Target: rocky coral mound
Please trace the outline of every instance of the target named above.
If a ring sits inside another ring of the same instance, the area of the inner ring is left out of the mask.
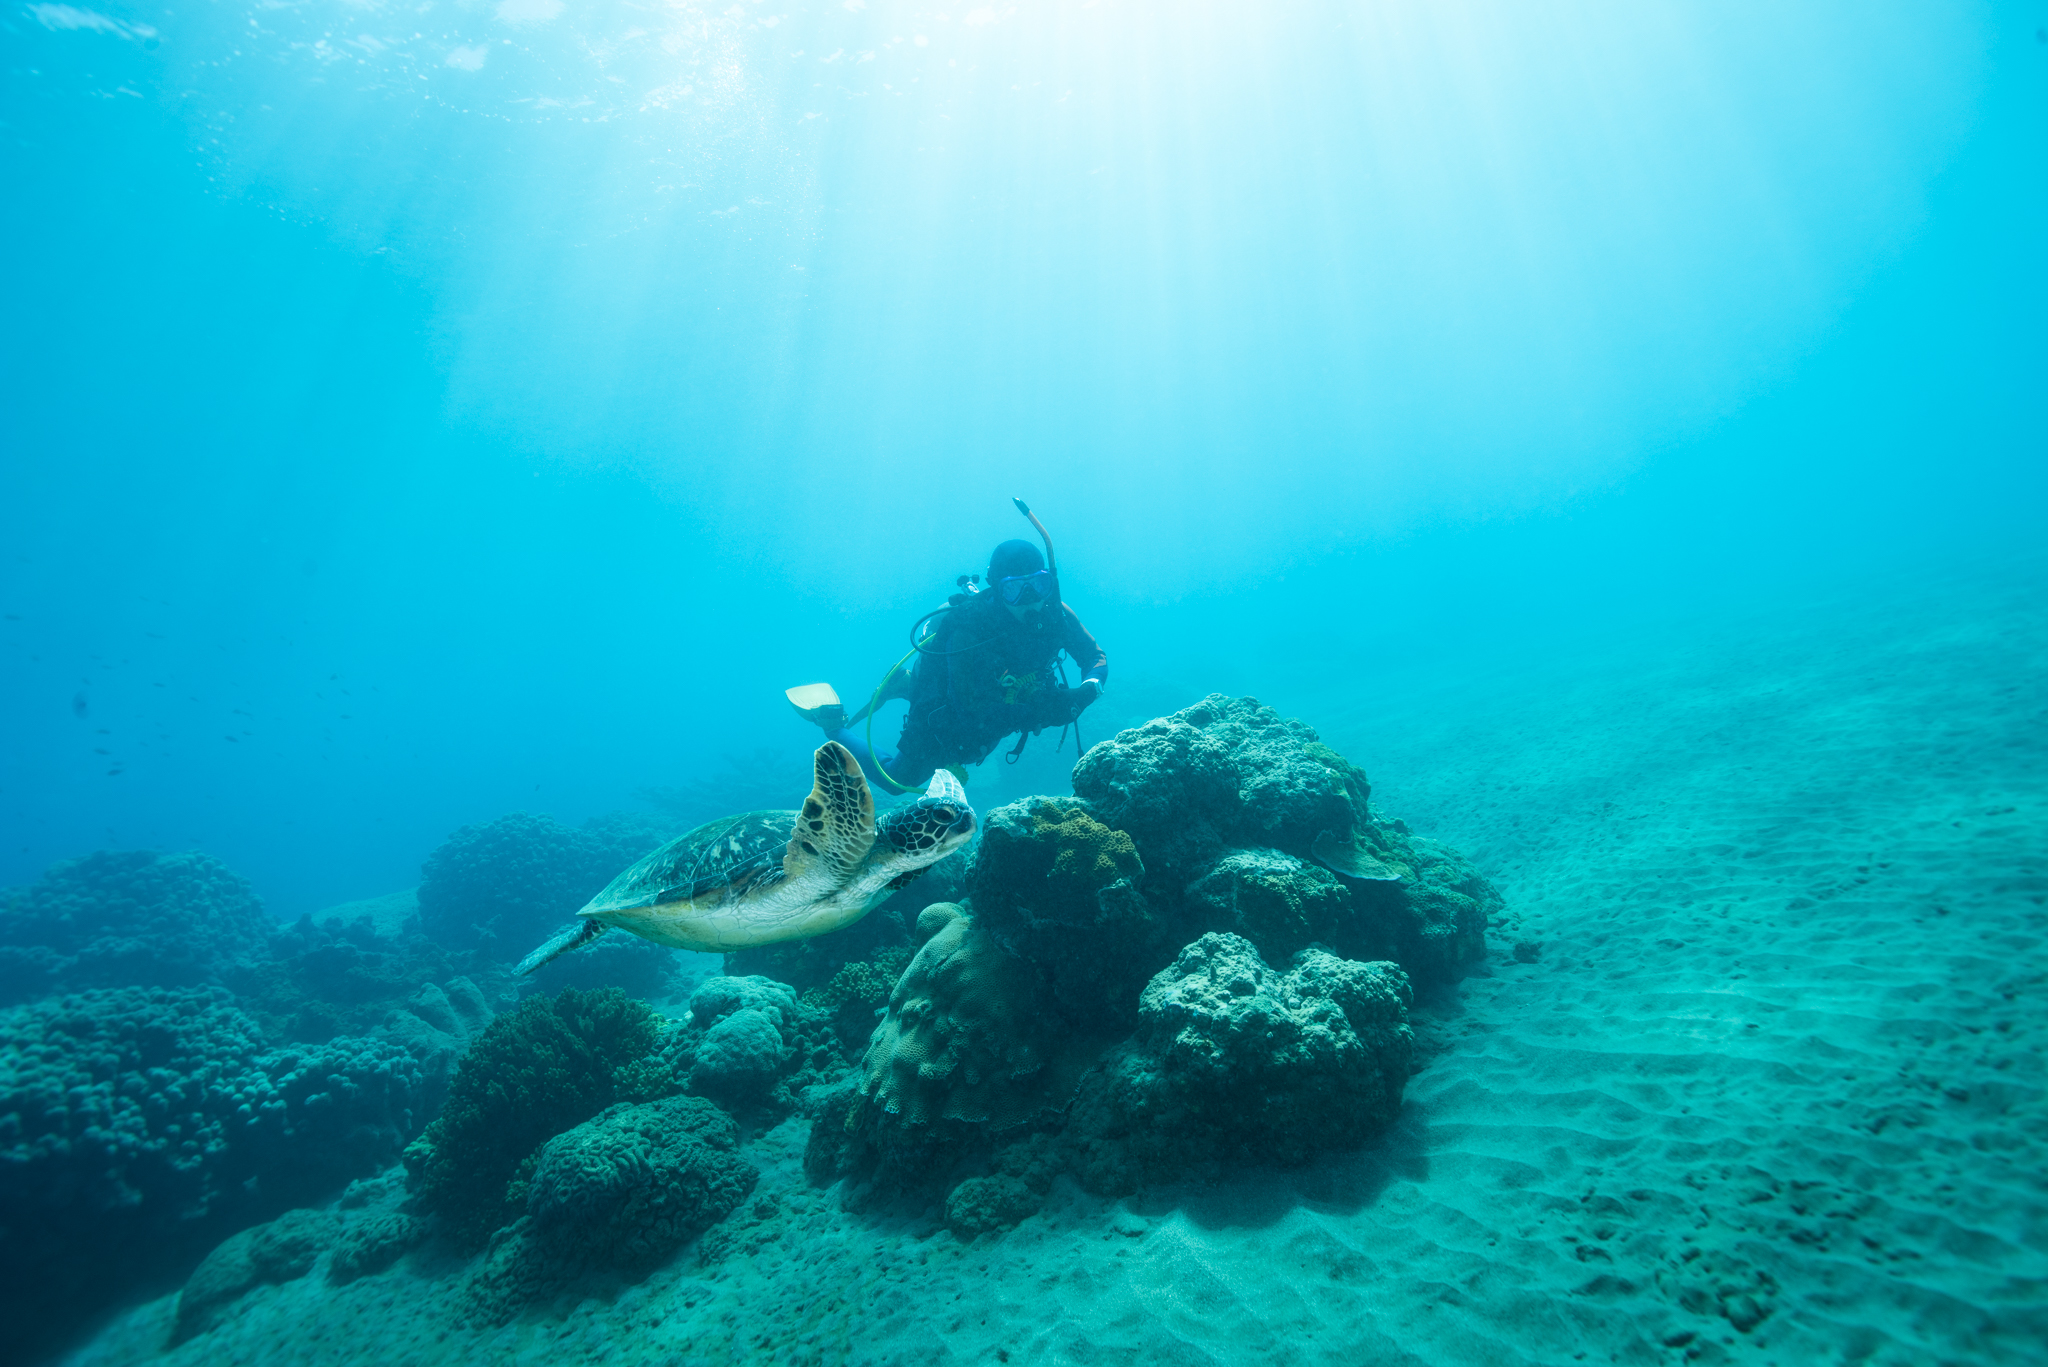
[[[1000,1165],[1038,1140],[1089,1184],[1116,1191],[1243,1162],[1293,1163],[1369,1140],[1393,1119],[1408,1074],[1410,981],[1444,984],[1482,953],[1485,923],[1499,897],[1456,853],[1372,812],[1367,777],[1303,725],[1251,700],[1217,696],[1092,747],[1074,769],[1075,798],[1034,797],[986,812],[963,903],[933,905],[918,920],[919,950],[896,983],[855,1078],[819,1099],[805,1166],[816,1182],[849,1177],[849,1201],[925,1200],[949,1186],[948,1221],[963,1232],[999,1228],[1029,1206],[1032,1187]]]
[[[1086,1182],[1099,1189],[1122,1192],[1149,1180],[1183,1178],[1230,1162],[1300,1163],[1324,1150],[1353,1147],[1379,1134],[1395,1117],[1412,1062],[1413,1038],[1405,1018],[1412,994],[1404,974],[1392,964],[1346,961],[1318,948],[1303,949],[1283,974],[1268,967],[1250,942],[1236,935],[1210,933],[1189,945],[1144,989],[1137,1035],[1084,1083],[1068,1131]]]
[[[1131,836],[1098,820],[1083,801],[1040,796],[997,808],[985,815],[981,843],[969,877],[969,895],[977,925],[1030,967],[1042,985],[1044,1008],[1057,1012],[1066,1027],[1091,1032],[1130,1025],[1137,992],[1154,966],[1170,954],[1174,945],[1141,889],[1147,885],[1147,869]]]
[[[1501,900],[1475,869],[1445,845],[1412,837],[1405,825],[1373,814],[1366,774],[1320,740],[1313,729],[1251,699],[1211,695],[1202,702],[1093,746],[1075,766],[1074,789],[1097,820],[1130,834],[1148,871],[1148,897],[1169,919],[1178,943],[1211,929],[1242,934],[1270,957],[1284,958],[1307,943],[1322,942],[1346,957],[1397,961],[1420,985],[1444,984],[1484,954],[1484,929]]]
[[[0,899],[0,1004],[14,1004],[54,993],[106,987],[226,985],[238,968],[264,955],[278,922],[265,911],[250,884],[217,860],[200,853],[160,854],[147,851],[102,852],[56,864],[37,882]]]
[[[209,988],[127,988],[58,997],[0,1012],[0,1317],[54,1333],[141,1281],[187,1264],[226,1230],[336,1189],[350,1177],[390,1162],[413,1131],[427,1081],[417,1058],[387,1040],[345,1036],[316,1046],[274,1046],[223,990]]]

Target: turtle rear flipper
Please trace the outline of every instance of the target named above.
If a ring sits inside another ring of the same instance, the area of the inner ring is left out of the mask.
[[[871,850],[876,838],[875,808],[868,785],[852,752],[838,742],[828,742],[815,753],[814,786],[795,819],[783,861],[784,870],[792,880],[807,874],[824,874],[836,883],[849,879]]]
[[[588,944],[603,934],[608,928],[605,923],[594,919],[584,919],[569,925],[546,941],[522,960],[515,969],[515,976],[527,976],[560,955]]]

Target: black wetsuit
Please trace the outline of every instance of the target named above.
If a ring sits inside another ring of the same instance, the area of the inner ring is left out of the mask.
[[[1055,666],[1062,649],[1081,668],[1083,680],[1107,681],[1106,655],[1071,608],[1063,604],[1016,619],[992,591],[965,597],[936,621],[913,670],[908,713],[889,772],[901,783],[920,784],[939,766],[980,763],[1007,736],[1069,725],[1090,694],[1063,685]]]

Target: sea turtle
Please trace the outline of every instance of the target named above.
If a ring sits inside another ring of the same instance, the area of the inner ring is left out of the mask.
[[[820,935],[856,922],[888,894],[967,841],[975,830],[975,815],[957,778],[946,770],[937,771],[921,799],[877,817],[869,788],[851,751],[832,741],[815,751],[814,786],[800,811],[756,811],[709,822],[679,837],[625,869],[579,911],[578,920],[522,960],[516,972],[529,974],[560,954],[587,944],[613,925],[669,947],[713,953]]]

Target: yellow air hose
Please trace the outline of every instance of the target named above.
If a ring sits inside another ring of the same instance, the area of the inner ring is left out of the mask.
[[[882,694],[908,660],[919,652],[914,644],[912,649],[891,666],[873,691],[866,709],[865,728],[865,741],[869,758],[887,785],[897,793],[908,793],[916,789],[898,782],[884,767],[874,746],[872,732],[875,711],[880,703]]]

